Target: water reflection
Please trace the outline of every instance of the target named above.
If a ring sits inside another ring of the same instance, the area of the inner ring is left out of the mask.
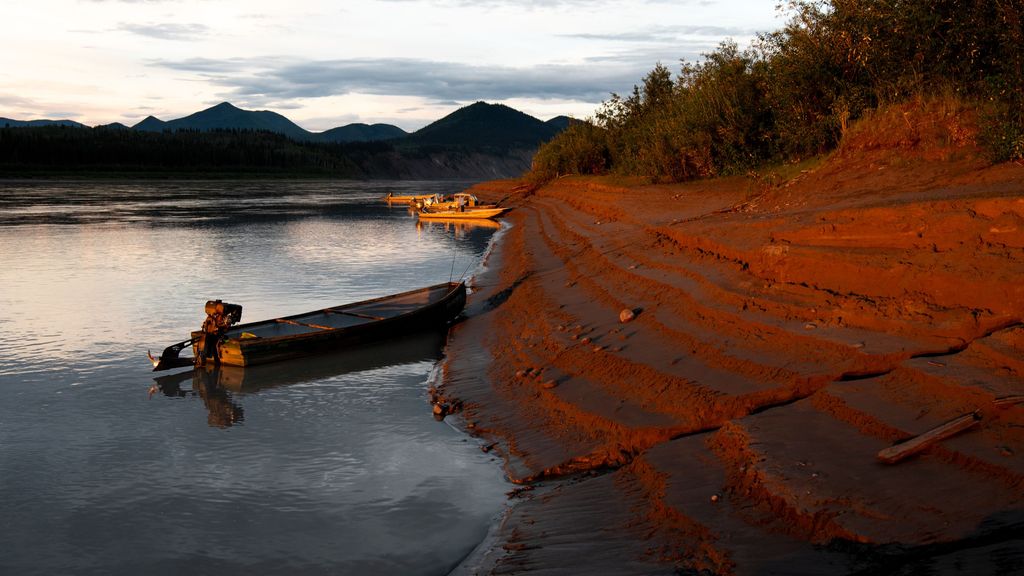
[[[453,232],[456,238],[462,238],[472,231],[480,229],[487,230],[497,230],[501,228],[501,223],[495,220],[479,218],[475,219],[448,219],[436,218],[428,221],[418,220],[416,222],[417,230],[421,232],[425,229],[430,230],[438,228],[446,232]]]
[[[244,422],[244,409],[236,396],[256,393],[263,389],[311,382],[381,368],[440,359],[445,337],[444,331],[428,331],[409,335],[392,340],[355,346],[342,350],[295,360],[248,367],[222,366],[210,366],[155,378],[151,395],[158,391],[168,398],[200,398],[208,412],[207,421],[210,427],[225,428]],[[182,387],[187,384],[191,385],[190,389]]]

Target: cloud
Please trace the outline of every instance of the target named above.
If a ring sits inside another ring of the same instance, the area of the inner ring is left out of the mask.
[[[37,108],[41,105],[33,100],[22,96],[6,93],[0,93],[0,106],[12,108]]]
[[[650,57],[647,53],[625,53],[617,59],[605,58],[600,65],[589,63],[573,65],[541,65],[529,67],[485,66],[407,58],[380,58],[304,61],[282,58],[221,60],[198,58],[177,61],[165,60],[151,61],[150,65],[179,71],[196,73],[206,81],[223,88],[225,99],[243,99],[249,103],[274,102],[295,98],[313,98],[356,93],[379,95],[415,96],[439,101],[503,100],[512,98],[561,99],[596,102],[606,99],[610,92],[630,88],[652,67],[658,58],[640,63],[637,59]]]
[[[139,35],[164,40],[195,40],[207,35],[210,31],[209,27],[202,24],[177,24],[173,23],[159,24],[144,24],[122,23],[117,27],[117,30],[128,32]]]
[[[580,7],[613,6],[627,4],[635,4],[635,2],[625,2],[621,0],[381,0],[385,2],[402,3],[425,3],[439,6],[460,7],[469,7],[498,8],[502,7],[521,8],[558,9],[562,7]],[[707,1],[687,0],[642,0],[647,4],[696,4],[705,5]]]
[[[757,31],[736,27],[727,27],[704,25],[683,25],[679,26],[663,26],[653,27],[640,31],[636,31],[613,33],[581,33],[560,35],[561,37],[620,42],[638,42],[645,43],[654,42],[658,43],[675,42],[691,40],[695,37],[709,37],[716,38],[753,36]]]

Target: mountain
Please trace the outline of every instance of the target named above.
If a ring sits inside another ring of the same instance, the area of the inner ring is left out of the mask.
[[[559,129],[524,113],[504,105],[477,102],[458,110],[439,120],[411,134],[407,139],[409,143],[421,145],[431,145],[460,146],[472,149],[503,148],[533,148],[557,134]]]
[[[128,130],[129,127],[119,122],[114,122],[107,124],[94,126],[95,129],[118,130]]]
[[[181,118],[165,122],[150,117],[133,127],[137,130],[192,130],[205,131],[221,129],[248,130],[256,131],[263,130],[282,134],[294,140],[303,141],[317,139],[314,135],[298,126],[282,115],[269,111],[249,111],[240,109],[226,102]]]
[[[10,119],[0,117],[0,127],[29,127],[52,126],[56,125],[80,128],[85,128],[86,126],[80,123],[70,120],[44,120],[46,119],[23,121]]]
[[[321,133],[309,132],[282,115],[271,111],[252,111],[240,109],[229,103],[224,102],[215,106],[184,117],[166,122],[150,116],[134,126],[136,130],[161,132],[167,130],[238,130],[267,131],[284,135],[296,141],[305,142],[364,142],[402,138],[408,134],[396,126],[385,124],[352,124],[331,129]]]
[[[386,124],[377,124],[369,125],[362,123],[355,123],[325,131],[319,134],[319,141],[340,143],[347,142],[364,142],[396,139],[405,137],[409,134],[397,126]]]
[[[561,131],[569,127],[571,123],[576,121],[576,120],[564,115],[560,115],[550,119],[546,123],[547,125],[557,130],[557,131]]]
[[[133,126],[132,129],[141,131],[160,132],[167,129],[167,123],[151,115]]]

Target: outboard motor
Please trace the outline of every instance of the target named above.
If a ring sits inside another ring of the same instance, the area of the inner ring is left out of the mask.
[[[201,328],[202,333],[194,363],[197,367],[204,365],[207,358],[213,357],[216,364],[220,362],[217,353],[217,346],[221,339],[232,325],[240,321],[242,312],[242,305],[225,303],[220,300],[212,300],[206,302],[205,309],[207,316]]]

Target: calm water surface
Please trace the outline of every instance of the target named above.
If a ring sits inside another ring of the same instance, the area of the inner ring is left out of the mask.
[[[428,334],[298,362],[193,375],[187,372],[155,381],[145,354],[181,340],[201,325],[205,300],[217,298],[243,305],[243,322],[307,311],[447,281],[477,266],[494,229],[418,224],[403,208],[389,208],[378,199],[386,193],[455,192],[465,183],[191,182],[130,184],[0,183],[0,574],[444,574],[475,547],[502,508],[506,489],[499,467],[462,434],[432,419],[425,389],[441,349],[442,335]]]

